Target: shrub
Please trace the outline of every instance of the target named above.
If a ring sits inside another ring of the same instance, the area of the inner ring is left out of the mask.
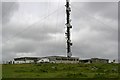
[[[96,73],[94,76],[94,78],[106,78],[105,75],[106,74]]]

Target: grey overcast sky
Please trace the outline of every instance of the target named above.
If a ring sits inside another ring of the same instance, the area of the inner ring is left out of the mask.
[[[2,57],[3,61],[6,60],[11,60],[15,57],[28,56],[55,56],[59,55],[66,56],[66,47],[65,32],[66,28],[65,24],[66,20],[65,9],[65,2],[60,1],[62,0],[58,0],[55,2],[51,2],[51,0],[50,0],[46,2],[2,2],[2,53]],[[73,56],[76,56],[80,58],[80,59],[85,58],[91,58],[95,57],[100,58],[106,58],[111,60],[119,58],[118,57],[118,3],[116,2],[71,2],[70,6],[72,10],[71,15],[72,22],[71,23],[73,27],[71,31],[72,37],[71,37],[73,44],[72,48],[72,52]]]

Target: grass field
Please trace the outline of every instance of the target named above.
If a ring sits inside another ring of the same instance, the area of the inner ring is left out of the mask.
[[[2,77],[5,78],[117,78],[118,76],[118,64],[55,64],[45,63],[43,64],[6,64],[2,65]]]

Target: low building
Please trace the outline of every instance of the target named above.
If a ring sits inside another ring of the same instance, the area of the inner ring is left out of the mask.
[[[15,64],[28,63],[33,63],[37,62],[39,58],[37,57],[21,57],[19,58],[14,58],[14,62]]]
[[[79,58],[77,57],[70,57],[70,58],[62,56],[46,56],[48,57],[45,57],[49,59],[51,63],[79,63]]]
[[[77,57],[72,57],[70,58],[62,56],[48,56],[46,57],[26,57],[14,58],[14,62],[15,64],[26,63],[41,63],[45,62],[54,63],[79,63],[79,58]]]
[[[63,56],[49,56],[45,57],[26,57],[14,58],[14,62],[15,64],[28,63],[47,63],[45,62],[50,63],[109,63],[109,59],[106,59],[94,58],[82,60],[78,60],[80,59],[77,57],[70,57],[70,58]]]
[[[95,58],[91,58],[91,59],[79,60],[81,64],[82,63],[109,63],[109,59],[105,59]]]
[[[47,58],[42,58],[38,60],[37,63],[49,63],[51,61]]]

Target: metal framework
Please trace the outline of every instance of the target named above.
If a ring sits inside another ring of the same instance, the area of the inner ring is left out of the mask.
[[[65,33],[65,34],[67,38],[66,37],[67,41],[67,57],[71,57],[72,56],[71,47],[72,45],[70,37],[70,30],[72,27],[73,26],[69,23],[71,22],[70,15],[71,9],[69,5],[69,0],[66,0],[66,6],[65,4],[66,10],[66,18],[67,22],[66,25],[67,29]]]

